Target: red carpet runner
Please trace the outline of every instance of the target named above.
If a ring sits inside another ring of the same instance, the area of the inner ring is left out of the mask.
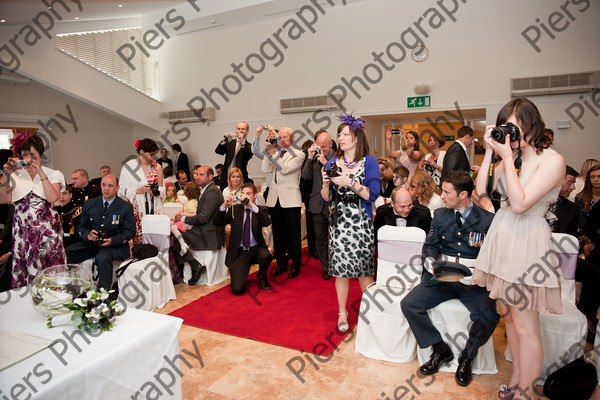
[[[337,317],[337,303],[334,282],[334,278],[327,281],[322,279],[320,262],[309,257],[306,247],[303,251],[303,259],[300,276],[291,280],[287,280],[287,273],[278,277],[273,277],[271,273],[275,267],[274,263],[269,270],[270,291],[261,291],[255,274],[249,275],[247,292],[240,296],[235,296],[231,293],[230,286],[226,286],[187,305],[169,314],[182,318],[187,325],[277,345],[316,354],[327,355],[331,354],[335,348],[349,333],[343,334],[336,329]],[[357,279],[351,281],[348,305],[350,332],[357,322],[357,311],[361,295]]]

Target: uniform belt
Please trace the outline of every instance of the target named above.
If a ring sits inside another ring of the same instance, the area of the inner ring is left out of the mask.
[[[441,256],[441,260],[459,263],[468,267],[472,270],[476,265],[476,259],[468,258],[464,258],[460,256],[454,256],[443,254]]]

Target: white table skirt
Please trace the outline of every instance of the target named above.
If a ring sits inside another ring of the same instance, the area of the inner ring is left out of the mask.
[[[178,333],[182,323],[182,319],[130,308],[121,316],[117,318],[116,325],[111,331],[105,332],[96,337],[76,330],[72,323],[52,328],[46,328],[46,319],[33,308],[31,298],[26,288],[0,293],[0,328],[58,341],[52,346],[0,372],[0,384],[3,394],[10,397],[11,391],[22,392],[19,398],[51,400],[75,399],[98,400],[109,398],[130,398],[140,391],[140,398],[146,398],[146,394],[156,386],[163,394],[160,399],[182,399],[181,377],[164,358],[171,360],[179,353]],[[189,368],[178,359],[172,364],[185,374]],[[193,368],[201,368],[200,362],[186,355]],[[157,380],[155,375],[164,382],[164,387]],[[187,350],[195,353],[193,348]]]

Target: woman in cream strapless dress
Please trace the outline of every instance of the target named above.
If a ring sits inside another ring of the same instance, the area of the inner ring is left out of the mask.
[[[512,123],[520,129],[521,135],[522,165],[519,172],[515,169],[513,150],[520,143],[506,138],[506,143],[502,144],[491,138],[491,131],[495,126],[488,126],[485,134],[486,152],[480,171],[488,171],[493,151],[502,160],[495,165],[495,186],[502,195],[502,206],[493,220],[478,257],[472,283],[488,288],[491,297],[498,300],[505,316],[507,336],[513,359],[513,372],[508,385],[503,385],[499,394],[500,398],[534,398],[532,383],[540,376],[543,353],[539,328],[539,312],[561,313],[560,272],[557,258],[549,254],[552,248],[550,227],[544,218],[550,204],[556,200],[565,172],[565,163],[563,157],[543,143],[544,124],[536,106],[527,99],[517,97],[504,106],[498,114],[496,124]],[[479,173],[476,184],[478,193],[486,193],[487,174]]]

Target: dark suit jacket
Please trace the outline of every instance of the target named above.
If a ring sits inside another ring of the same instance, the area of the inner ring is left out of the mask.
[[[304,181],[312,181],[311,191],[309,197],[308,204],[305,205],[310,213],[317,214],[321,213],[325,207],[325,204],[321,198],[320,192],[322,187],[322,177],[321,170],[323,166],[316,156],[314,159],[306,158],[302,168],[301,176]]]
[[[469,235],[471,232],[480,233],[487,233],[493,219],[494,214],[484,210],[476,205],[474,205],[472,210],[460,229],[456,222],[455,210],[446,208],[440,208],[435,210],[431,228],[428,233],[423,248],[422,254],[424,258],[430,257],[437,259],[442,253],[451,256],[458,256],[473,259],[477,258],[480,248],[481,247],[469,246]]]
[[[188,180],[191,179],[190,172],[189,163],[187,155],[185,153],[181,152],[178,157],[178,159],[176,155],[177,161],[175,168],[174,175],[177,171],[182,170],[187,174]]]
[[[135,236],[136,231],[135,222],[132,204],[117,196],[107,210],[104,212],[103,197],[101,196],[89,200],[84,203],[80,221],[77,231],[78,234],[86,243],[88,234],[92,230],[97,230],[106,231],[106,237],[113,239],[110,247],[116,247],[121,246]],[[113,221],[118,222],[113,224]]]
[[[395,187],[392,181],[388,182],[387,186],[384,191],[383,186],[383,180],[381,183],[381,187],[380,194],[382,197],[389,198],[391,197],[391,194]]]
[[[239,204],[235,204],[226,211],[217,211],[213,220],[214,225],[222,227],[231,223],[231,232],[226,254],[225,265],[230,266],[236,258],[242,242],[243,229],[244,207]],[[258,206],[259,210],[258,214],[252,214],[251,229],[258,246],[268,249],[262,233],[262,228],[271,225],[271,219],[265,206]]]
[[[424,230],[426,233],[429,232],[432,219],[430,210],[426,207],[419,204],[413,207],[406,219],[407,227],[418,227]],[[387,225],[396,226],[396,214],[395,214],[391,204],[384,204],[377,208],[374,223],[376,242],[377,240],[377,232],[382,226]]]
[[[224,228],[213,225],[213,217],[218,210],[224,199],[222,193],[214,183],[210,182],[203,194],[199,197],[197,213],[195,216],[189,216],[185,218],[185,223],[191,225],[192,228],[181,233],[185,240],[190,246],[192,250],[200,251],[201,250],[220,250],[224,244]]]
[[[579,207],[573,202],[565,198],[559,197],[559,204],[554,214],[558,219],[554,227],[553,232],[558,233],[565,233],[577,237],[577,234],[579,226],[581,212]]]
[[[216,147],[215,152],[220,155],[225,155],[224,170],[221,176],[220,186],[222,191],[228,184],[227,179],[229,168],[234,156],[235,155],[235,162],[233,166],[241,169],[244,180],[245,183],[249,182],[247,167],[248,161],[252,158],[251,143],[247,139],[236,156],[235,151],[237,144],[237,140],[231,140],[226,143],[219,142],[218,146]]]
[[[442,174],[442,180],[449,172],[457,170],[461,170],[469,172],[471,167],[467,155],[459,143],[455,142],[448,149],[444,158]]]

